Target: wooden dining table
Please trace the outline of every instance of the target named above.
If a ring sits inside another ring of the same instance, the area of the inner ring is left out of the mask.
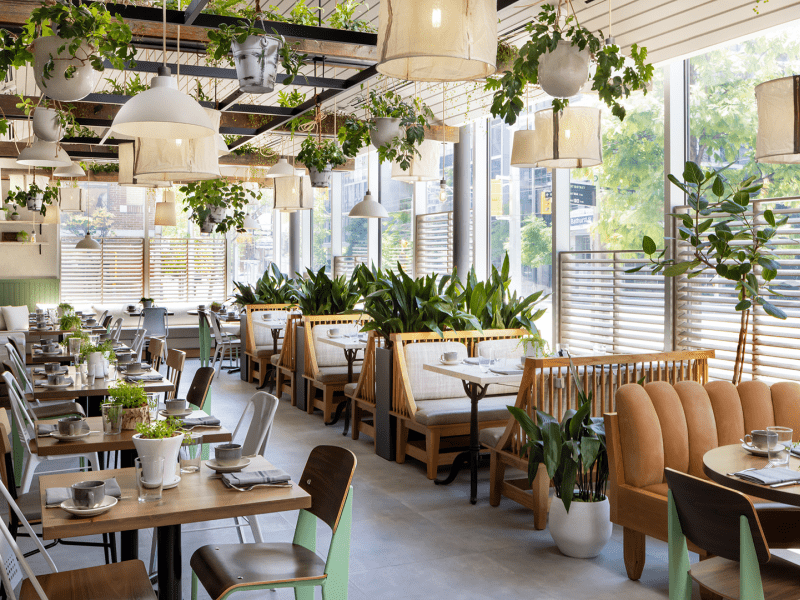
[[[311,508],[311,496],[295,483],[289,488],[277,488],[263,487],[244,492],[227,488],[204,463],[196,474],[185,474],[177,487],[164,491],[161,502],[139,503],[134,468],[109,470],[98,473],[69,473],[39,476],[42,507],[42,536],[47,540],[150,528],[155,526],[158,543],[159,600],[182,600],[182,580],[181,525],[221,519]],[[46,489],[57,487],[68,487],[77,482],[98,478],[103,479],[116,478],[122,493],[118,504],[103,514],[88,518],[72,516],[61,508],[45,508]],[[246,472],[274,468],[264,457],[254,457]],[[123,561],[126,549],[123,541]]]

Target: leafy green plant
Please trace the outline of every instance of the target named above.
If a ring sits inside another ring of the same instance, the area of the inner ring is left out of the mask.
[[[297,160],[309,168],[313,168],[320,172],[324,171],[329,167],[336,167],[345,164],[346,159],[341,149],[335,140],[319,140],[314,138],[314,136],[309,136],[301,143],[301,150],[297,156]]]
[[[173,437],[178,433],[182,426],[182,421],[172,417],[167,417],[169,418],[156,420],[150,423],[137,423],[135,427],[137,432],[144,439],[164,439]]]
[[[139,299],[139,303],[143,304],[146,302],[154,303],[154,300],[151,298],[143,297]]]
[[[274,5],[270,5],[268,10],[263,12],[263,18],[268,20],[280,22],[288,22],[299,25],[311,26],[315,26],[319,25],[319,13],[322,9],[318,7],[310,7],[306,4],[306,0],[297,0],[294,4],[290,12],[288,17],[281,14],[278,7]]]
[[[557,8],[548,4],[543,4],[538,16],[525,27],[531,37],[520,49],[512,69],[499,78],[487,78],[485,89],[494,93],[491,111],[493,116],[503,118],[507,124],[513,125],[524,106],[522,97],[528,84],[535,85],[539,83],[539,65],[541,56],[555,50],[560,40],[567,40],[581,50],[588,49],[595,67],[591,77],[592,89],[619,120],[624,120],[626,112],[621,102],[634,91],[647,92],[646,86],[653,79],[654,67],[646,62],[647,49],[634,43],[631,48],[631,65],[626,63],[626,59],[617,45],[604,45],[602,31],[599,37],[580,25],[574,14],[566,17],[563,26],[559,22]],[[552,103],[553,111],[562,111],[569,103],[569,99],[553,98]]]
[[[16,240],[19,242],[28,242],[30,237],[30,234],[26,231],[19,231],[16,235]]]
[[[81,317],[74,314],[69,314],[65,313],[59,320],[59,327],[61,331],[66,331],[80,330],[82,323]]]
[[[88,355],[99,351],[108,361],[113,361],[116,357],[112,341],[110,339],[100,342],[96,345],[89,342],[87,337],[86,341],[81,346],[80,354],[81,358],[85,360],[88,356]]]
[[[305,102],[306,98],[306,94],[302,93],[297,90],[292,90],[291,92],[279,91],[278,96],[278,105],[285,108],[294,108]],[[314,114],[307,112],[290,120],[287,125],[291,135],[293,140],[295,132],[305,125],[314,121]]]
[[[42,205],[39,213],[45,216],[47,207],[57,200],[58,196],[58,192],[57,188],[48,186],[42,188],[34,182],[29,185],[27,190],[19,188],[9,192],[6,198],[6,202],[13,204],[17,207],[26,205],[30,197],[42,194]]]
[[[243,306],[251,304],[292,304],[295,299],[295,286],[294,281],[280,271],[276,263],[271,263],[254,287],[244,283],[233,282],[239,293],[234,296],[238,305]]]
[[[74,313],[74,307],[70,303],[62,302],[56,308],[64,314],[69,314]]]
[[[82,344],[84,343],[88,343],[89,338],[87,333],[81,332],[78,328],[70,333],[65,335],[63,339],[60,343],[61,347],[68,348],[68,340],[72,338],[77,338],[82,340]]]
[[[126,72],[121,83],[115,79],[107,78],[103,79],[110,85],[110,90],[99,92],[106,94],[129,96],[133,96],[151,88],[146,82],[141,80],[139,73],[134,73]]]
[[[217,312],[222,308],[222,304],[218,302],[211,302],[210,307],[212,311]]]
[[[222,207],[232,210],[232,214],[227,214],[215,228],[216,233],[225,233],[231,230],[243,232],[247,204],[256,203],[261,200],[261,191],[246,188],[240,183],[227,181],[223,179],[215,179],[195,182],[191,182],[178,189],[186,195],[184,212],[191,212],[189,219],[201,226],[208,215],[210,207]]]
[[[540,464],[544,464],[548,475],[553,482],[556,496],[562,500],[567,513],[573,501],[596,502],[605,500],[609,471],[603,418],[591,416],[592,394],[584,392],[576,370],[570,358],[570,369],[574,382],[579,406],[578,410],[571,409],[566,411],[560,423],[555,417],[541,411],[536,411],[536,423],[524,409],[512,406],[507,407],[529,439],[522,449],[522,456],[528,454],[528,480],[532,484]]]
[[[658,253],[654,240],[646,235],[642,243],[644,253],[648,255],[650,263],[626,271],[632,274],[648,266],[652,274],[660,273],[668,277],[685,276],[693,278],[707,271],[714,271],[720,278],[734,283],[739,302],[734,307],[741,315],[733,377],[733,383],[738,384],[741,379],[753,305],[760,305],[767,314],[775,318],[785,320],[786,313],[767,299],[766,294],[781,295],[771,284],[782,265],[774,258],[775,238],[779,229],[788,222],[788,215],[779,218],[769,209],[762,214],[767,226],[760,226],[750,204],[751,199],[758,195],[764,185],[751,176],[734,185],[723,174],[727,167],[705,171],[695,162],[686,161],[682,181],[672,174],[668,175],[669,180],[687,194],[688,212],[670,214],[676,221],[679,237],[693,248],[691,261],[665,258],[666,250]]]
[[[328,277],[324,266],[317,273],[308,268],[305,277],[298,279],[294,293],[295,300],[304,315],[333,315],[351,312],[361,297],[356,282],[343,276],[336,278]]]
[[[518,52],[515,46],[503,41],[498,41],[497,47],[496,62],[499,69],[502,65],[506,65],[517,58]]]
[[[369,5],[362,1],[358,0],[344,0],[336,4],[326,23],[329,27],[337,29],[374,33],[375,29],[368,21],[355,18],[355,12],[360,6],[365,6],[365,11],[369,9]]]
[[[108,393],[111,403],[120,405],[126,409],[143,407],[148,405],[147,395],[141,382],[130,383],[120,380],[116,386],[109,388]]]

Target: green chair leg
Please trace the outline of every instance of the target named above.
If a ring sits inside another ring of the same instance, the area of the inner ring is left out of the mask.
[[[314,596],[314,587],[294,587],[295,600],[313,600]]]
[[[198,590],[198,578],[195,572],[192,569],[191,592],[191,600],[197,600]]]
[[[764,595],[759,565],[755,549],[749,522],[746,516],[742,515],[740,518],[740,600],[764,600]]]
[[[682,531],[671,491],[668,491],[668,546],[669,568],[669,600],[691,600],[692,594],[692,581],[689,572],[690,566],[686,539]]]

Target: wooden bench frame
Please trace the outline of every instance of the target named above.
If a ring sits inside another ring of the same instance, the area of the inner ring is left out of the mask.
[[[270,358],[271,354],[265,357],[257,357],[253,322],[251,316],[252,314],[265,311],[291,311],[294,305],[288,304],[254,304],[245,306],[246,321],[245,338],[245,353],[248,358],[248,368],[247,381],[252,382],[257,373],[258,388],[263,386],[267,373],[271,366]]]
[[[708,382],[708,358],[714,358],[714,351],[682,351],[663,353],[573,357],[572,362],[576,368],[584,366],[581,383],[584,390],[592,393],[592,416],[599,417],[615,410],[614,394],[622,384],[635,383],[644,378],[644,382],[693,380],[703,383]],[[534,529],[544,529],[547,522],[550,481],[542,464],[531,487],[527,478],[505,479],[505,469],[509,466],[527,473],[528,457],[521,452],[528,440],[514,418],[510,416],[505,425],[505,430],[496,447],[485,446],[491,451],[490,476],[490,505],[498,506],[503,495],[534,511]],[[535,420],[537,409],[561,419],[567,409],[577,409],[576,390],[569,371],[570,359],[554,357],[550,358],[529,358],[515,406],[523,409]],[[607,376],[606,366],[617,366],[616,376],[610,369]]]
[[[344,386],[348,383],[345,376],[341,381],[327,382],[322,382],[317,379],[320,373],[313,341],[313,328],[318,325],[350,324],[370,319],[362,314],[345,314],[341,315],[327,315],[303,316],[303,324],[305,335],[305,358],[304,375],[307,385],[306,406],[308,414],[312,414],[316,408],[323,411],[323,419],[325,423],[329,422],[337,404],[346,400],[343,395],[336,399],[334,394],[344,391]],[[317,398],[315,390],[322,390],[322,398]]]
[[[287,324],[284,333],[284,341],[280,352],[276,375],[276,396],[280,399],[287,389],[290,396],[291,405],[295,407],[297,403],[296,364],[296,329],[299,322],[302,318],[302,314],[290,314],[287,319]]]
[[[352,395],[347,396],[352,400],[351,438],[358,441],[361,432],[373,438],[373,445],[376,445],[375,418],[376,405],[375,384],[375,350],[380,344],[383,338],[374,331],[370,331],[362,365],[356,388]],[[365,413],[372,415],[372,423],[364,422]]]
[[[391,339],[394,352],[393,390],[391,415],[397,417],[397,443],[396,462],[404,463],[407,455],[426,464],[428,479],[435,479],[439,466],[452,464],[455,458],[465,446],[470,430],[470,422],[433,426],[429,426],[418,423],[414,418],[417,408],[411,388],[405,354],[406,345],[413,343],[450,342],[461,342],[467,346],[468,356],[474,357],[477,344],[481,341],[520,338],[529,334],[525,329],[511,329],[509,330],[463,331],[445,331],[442,336],[435,333],[414,333],[392,334]],[[425,435],[424,445],[409,442],[409,431],[414,431]],[[479,424],[480,428],[504,426],[506,419],[498,421],[484,421]]]

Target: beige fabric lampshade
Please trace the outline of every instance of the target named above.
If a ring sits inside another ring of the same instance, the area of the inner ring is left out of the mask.
[[[69,186],[59,188],[59,203],[61,211],[68,212],[85,212],[86,206],[84,200],[86,196],[86,192],[83,188]]]
[[[536,134],[535,130],[529,129],[515,131],[514,133],[510,166],[520,168],[533,168],[537,166],[536,161],[535,146]]]
[[[279,177],[274,179],[275,191],[275,209],[285,212],[293,212],[299,210],[304,210],[313,209],[314,201],[313,190],[309,176],[292,176],[290,177]]]
[[[766,163],[795,164],[800,163],[800,136],[796,133],[800,127],[800,96],[800,76],[791,76],[762,83],[755,87],[758,118],[758,130],[756,142],[756,161]]]
[[[600,110],[596,108],[567,106],[560,114],[549,108],[535,113],[534,157],[536,166],[552,168],[584,168],[602,164],[602,155],[600,125]]]
[[[175,194],[172,190],[165,190],[163,193],[163,201],[156,203],[155,208],[154,225],[159,226],[177,226]]]
[[[119,166],[118,185],[125,187],[145,187],[149,188],[166,187],[171,187],[171,182],[167,181],[139,181],[134,175],[135,141],[129,142],[121,142],[118,146],[118,162]]]
[[[429,181],[438,181],[441,176],[439,168],[439,164],[441,143],[431,140],[425,140],[418,148],[420,155],[413,158],[407,171],[403,171],[398,163],[392,164],[391,179],[409,183]]]
[[[496,71],[497,33],[497,0],[381,0],[380,7],[378,41],[379,62],[376,68],[380,73],[398,79],[422,81],[461,81],[487,77]]]

